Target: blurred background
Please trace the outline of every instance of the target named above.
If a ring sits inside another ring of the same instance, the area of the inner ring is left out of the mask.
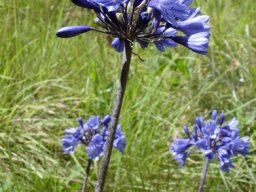
[[[113,192],[168,191],[196,191],[202,170],[203,158],[199,152],[188,158],[185,168],[180,169],[169,152],[169,145],[174,137],[183,137],[183,125],[193,125],[195,116],[201,115],[207,118],[214,108],[225,113],[227,121],[234,116],[240,120],[241,136],[249,135],[251,139],[251,155],[247,157],[238,157],[234,159],[236,168],[228,174],[220,172],[217,159],[211,162],[206,181],[205,191],[256,191],[256,77],[256,3],[252,0],[195,0],[193,6],[200,6],[202,14],[210,15],[211,35],[209,53],[205,56],[198,55],[181,46],[161,53],[152,45],[143,51],[137,44],[133,50],[146,60],[142,63],[137,56],[133,56],[130,74],[120,121],[127,138],[127,146],[123,155],[113,150],[105,191]],[[111,113],[117,85],[122,55],[115,52],[110,44],[111,37],[91,32],[69,39],[60,39],[55,36],[56,29],[64,26],[84,24],[95,26],[93,13],[75,6],[68,0],[51,0],[43,1],[21,0],[0,0],[0,191],[80,191],[87,157],[83,147],[78,148],[74,156],[63,155],[60,143],[64,129],[77,126],[76,117],[86,118],[98,114],[102,116]],[[100,162],[94,162],[89,181],[89,189],[93,191]]]

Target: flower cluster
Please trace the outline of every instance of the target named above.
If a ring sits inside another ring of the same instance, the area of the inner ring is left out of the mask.
[[[212,113],[211,121],[205,123],[202,117],[196,117],[195,122],[194,128],[191,134],[187,126],[184,127],[184,131],[187,136],[186,139],[177,138],[170,146],[170,150],[176,161],[179,163],[180,167],[184,166],[185,161],[191,152],[186,151],[193,146],[201,150],[206,158],[213,161],[215,154],[218,158],[220,163],[220,169],[228,173],[230,168],[234,168],[234,166],[231,157],[240,154],[244,156],[248,155],[250,146],[249,145],[249,137],[240,137],[238,127],[238,119],[234,118],[226,124],[224,124],[224,115],[222,112],[217,119],[217,112],[215,109]]]
[[[87,150],[88,158],[90,159],[94,159],[102,155],[103,153],[104,147],[108,133],[108,126],[111,119],[111,118],[108,114],[102,121],[102,123],[99,116],[94,116],[88,119],[88,120],[85,124],[82,119],[83,118],[79,118],[78,121],[80,125],[79,127],[75,128],[66,129],[64,132],[65,134],[64,138],[62,140],[62,147],[65,154],[70,153],[74,153],[75,150],[77,145],[80,144],[87,146]],[[118,124],[117,128],[113,145],[115,148],[121,152],[123,152],[124,149],[126,145],[125,141],[125,137],[121,130],[121,126],[119,125]],[[101,130],[99,129],[103,127]]]
[[[209,32],[210,28],[208,22],[210,18],[206,15],[200,15],[199,8],[191,8],[190,5],[193,0],[72,0],[73,3],[80,7],[93,10],[96,13],[97,17],[95,21],[101,29],[83,25],[64,27],[58,30],[56,34],[58,37],[67,38],[72,37],[91,30],[112,35],[114,39],[111,45],[119,52],[123,51],[125,39],[131,42],[138,42],[142,48],[146,48],[150,42],[154,43],[157,48],[161,51],[165,51],[165,47],[175,47],[178,43],[197,53],[206,55],[210,33]]]

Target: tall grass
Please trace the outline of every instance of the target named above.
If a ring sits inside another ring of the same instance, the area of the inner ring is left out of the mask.
[[[256,5],[253,0],[243,0],[209,1],[198,0],[193,4],[201,6],[201,11],[211,16],[212,33],[209,54],[205,56],[199,56],[183,48],[170,49],[160,54],[153,46],[146,50],[141,50],[136,44],[135,52],[140,54],[146,61],[142,63],[135,55],[133,59],[120,122],[127,137],[127,147],[124,154],[114,152],[108,174],[106,191],[122,192],[153,191],[195,191],[199,180],[203,161],[201,156],[197,155],[189,158],[185,168],[180,169],[167,150],[173,136],[182,134],[182,125],[192,124],[196,115],[208,116],[214,107],[228,114],[228,118],[235,116],[239,118],[242,135],[251,135],[251,157],[234,159],[236,167],[230,174],[220,173],[217,160],[211,163],[206,182],[206,191],[256,191],[256,151],[256,131],[256,67],[255,63],[256,53]],[[75,119],[80,116],[86,118],[95,114],[105,115],[111,113],[121,59],[121,55],[116,53],[110,46],[110,38],[93,33],[66,40],[57,39],[54,34],[59,27],[68,25],[85,24],[94,25],[92,13],[77,7],[67,0],[54,1],[10,0],[0,0],[0,7],[0,126],[0,191],[76,191],[80,189],[87,157],[83,148],[79,148],[74,156],[62,155],[60,144],[63,129],[77,125]],[[99,164],[95,161],[89,185],[93,189]]]

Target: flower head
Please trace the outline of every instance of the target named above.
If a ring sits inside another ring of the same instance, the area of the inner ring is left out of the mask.
[[[63,38],[67,38],[91,31],[95,31],[111,35],[113,38],[112,46],[119,52],[123,51],[124,47],[124,41],[138,42],[142,48],[146,48],[151,41],[160,51],[164,51],[166,47],[174,47],[178,44],[180,44],[199,54],[203,54],[207,53],[208,43],[210,34],[209,32],[210,28],[208,23],[209,21],[209,17],[205,15],[200,15],[199,8],[195,9],[190,7],[192,0],[72,0],[73,3],[80,7],[93,10],[98,18],[94,19],[100,28],[96,28],[84,25],[63,27],[57,31],[56,36]],[[184,34],[182,35],[177,35],[178,30]]]
[[[179,164],[180,166],[184,166],[186,158],[191,153],[187,151],[191,148],[189,147],[194,147],[201,150],[206,158],[212,161],[216,155],[219,159],[221,171],[229,172],[230,168],[234,168],[233,162],[231,158],[232,156],[240,154],[244,156],[249,154],[250,145],[249,144],[249,137],[244,137],[240,138],[239,134],[238,125],[238,119],[234,118],[226,124],[224,124],[224,115],[225,114],[221,113],[218,120],[218,115],[216,110],[212,110],[211,120],[206,123],[202,117],[196,117],[195,123],[192,135],[189,131],[188,127],[184,127],[184,131],[188,138],[184,139],[178,138],[170,145],[170,150],[175,159]]]
[[[89,159],[95,159],[101,156],[103,152],[105,144],[107,138],[108,128],[108,124],[110,123],[111,118],[108,114],[103,120],[102,123],[99,116],[94,116],[89,118],[85,124],[82,119],[83,118],[80,118],[76,121],[78,121],[80,126],[76,128],[71,128],[64,131],[65,135],[61,141],[63,151],[65,154],[74,153],[76,148],[78,144],[82,144],[87,147],[86,148],[87,153]],[[115,137],[114,144],[113,144],[115,148],[121,152],[123,152],[126,144],[125,141],[125,137],[122,131],[121,132],[121,127],[122,126],[118,125]],[[102,130],[99,129],[102,127]]]

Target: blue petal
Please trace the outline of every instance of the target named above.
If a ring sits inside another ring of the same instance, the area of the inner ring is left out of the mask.
[[[161,26],[161,27],[156,28],[155,32],[152,34],[156,35],[160,35],[164,32],[165,28],[166,27]]]
[[[144,11],[140,13],[139,16],[138,20],[136,24],[138,27],[142,28],[147,26],[150,20],[149,13]]]
[[[154,8],[158,10],[160,9],[160,5],[159,7],[160,3],[159,5],[159,0],[151,0],[150,2],[149,0],[148,6]]]
[[[68,135],[70,135],[74,134],[77,130],[77,128],[72,128],[64,130],[64,133]]]
[[[211,149],[210,148],[209,144],[209,140],[207,139],[202,139],[198,140],[195,144],[197,147],[204,151]]]
[[[216,122],[212,121],[207,123],[206,123],[204,127],[203,126],[202,131],[204,135],[205,136],[209,137],[207,136],[213,136],[215,132],[216,126],[217,126]]]
[[[220,161],[220,167],[222,171],[229,173],[230,169],[230,168],[234,168],[234,166],[232,160],[227,161],[229,160],[225,161]]]
[[[244,155],[244,156],[249,154],[250,145],[249,144],[249,137],[245,137],[241,138],[237,137],[233,142],[232,140],[232,145],[231,150],[234,155],[235,155],[239,154]]]
[[[140,45],[142,49],[146,48],[147,47],[149,43],[138,39],[137,41]]]
[[[197,33],[190,36],[177,36],[172,38],[174,41],[185,46],[186,47],[197,53],[202,54],[206,54],[207,52],[207,51],[209,40],[208,41],[210,34],[207,32],[199,32],[201,33]]]
[[[222,137],[221,140],[222,143],[226,144],[231,142],[231,138],[229,137]]]
[[[156,41],[155,43],[154,41],[155,46],[159,49],[158,50],[162,52],[165,51],[164,45],[160,42]]]
[[[100,125],[100,116],[92,116],[94,117],[90,117],[88,120],[86,124],[87,124],[88,128],[94,130],[98,130],[98,129]]]
[[[184,126],[184,130],[185,134],[189,137],[187,138],[190,138],[190,134],[189,129],[187,126]]]
[[[87,148],[88,158],[90,159],[94,159],[100,156],[101,154],[102,156],[104,143],[102,136],[101,136],[98,134],[97,134],[93,136],[92,140]]]
[[[180,3],[183,4],[187,5],[188,6],[194,1],[192,0],[180,0]]]
[[[219,124],[222,125],[225,119],[225,117],[224,113],[221,113],[220,116],[219,120]]]
[[[109,12],[116,11],[120,6],[120,5],[126,1],[128,0],[94,0],[92,1],[102,6],[107,8]]]
[[[203,117],[199,116],[200,117],[196,117],[195,122],[199,129],[201,129],[204,125],[204,121]]]
[[[169,28],[165,30],[164,33],[164,37],[172,37],[176,35],[176,30],[172,28]]]
[[[183,153],[191,146],[190,139],[176,139],[170,146],[170,151],[174,154],[179,153]]]
[[[211,149],[203,151],[205,156],[210,160],[213,160],[214,158],[214,154],[212,150]]]
[[[82,129],[78,128],[77,128],[75,133],[73,135],[74,139],[78,140],[82,137],[83,131]]]
[[[218,116],[217,110],[213,110],[212,113],[211,118],[212,116],[212,120],[216,120],[217,118],[217,114]]]
[[[62,146],[62,147],[64,154],[73,153],[74,153],[75,149],[77,145],[77,140],[75,139],[71,136],[67,136],[65,137],[61,140]]]
[[[186,6],[188,5],[182,4],[180,3],[175,0],[151,0],[148,5],[148,6],[161,12],[163,17],[165,21],[171,24],[175,25],[177,24],[176,20],[178,19],[183,21],[184,20],[188,19],[190,15],[190,9]]]
[[[218,153],[218,157],[220,162],[220,167],[222,171],[229,172],[230,167],[231,168],[234,168],[234,166],[231,159],[230,160],[231,156],[224,148],[219,148],[217,152]]]
[[[174,155],[174,159],[179,163],[179,167],[183,167],[185,163],[186,159],[189,155],[191,153],[188,152],[184,152],[186,153],[177,153]]]
[[[175,47],[176,45],[176,43],[171,39],[164,39],[162,41],[161,39],[161,43],[165,46],[170,47]]]
[[[79,35],[80,34],[90,31],[92,29],[88,26],[67,26],[69,27],[64,27],[59,29],[56,34],[59,37],[63,38],[67,38]]]
[[[81,8],[93,9],[97,12],[100,10],[94,2],[89,0],[71,0],[72,2],[78,6],[83,7]]]
[[[124,41],[122,40],[119,39],[121,38],[115,38],[112,42],[112,46],[114,47],[117,52],[122,52],[124,49]]]
[[[237,129],[237,125],[238,127],[239,121],[235,118],[233,118],[228,124],[230,130],[234,130],[235,132]]]
[[[118,150],[121,152],[123,152],[126,145],[125,138],[123,134],[122,136],[121,136],[114,140],[113,146]]]
[[[208,23],[209,19],[209,17],[204,15],[205,16],[198,16],[194,18],[186,20],[182,22],[178,22],[177,25],[179,30],[183,32],[187,35],[189,36],[197,33],[204,32],[208,32],[210,29],[210,27]]]
[[[207,52],[208,45],[209,41],[209,36],[210,36],[208,32],[202,32],[200,33],[194,34],[189,37],[188,42],[188,48],[189,48],[194,51],[200,54],[206,54]]]
[[[239,123],[239,121],[235,118],[233,118],[227,125],[223,125],[221,132],[221,133],[223,136],[227,136],[232,138],[234,139],[238,136],[240,131],[239,130],[237,127]]]
[[[84,123],[82,117],[79,117],[77,120],[77,121],[80,125],[80,126],[83,130],[84,127]]]
[[[123,133],[121,129],[121,125],[118,125],[116,130],[115,137],[115,138],[119,138],[119,137],[123,136]]]
[[[105,125],[107,127],[111,120],[111,116],[110,115],[106,115],[103,120],[104,127]]]
[[[158,49],[159,50],[162,52],[165,51],[165,47],[163,46],[171,47],[175,47],[176,45],[176,43],[171,39],[163,39],[159,41],[155,41],[154,43]]]

